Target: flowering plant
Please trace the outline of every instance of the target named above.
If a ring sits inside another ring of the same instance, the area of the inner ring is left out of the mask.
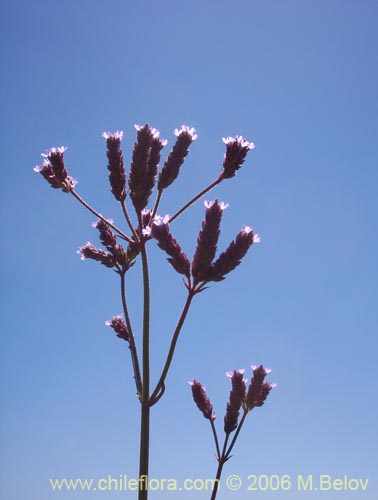
[[[77,181],[68,174],[65,164],[65,147],[53,147],[43,154],[43,164],[34,168],[53,187],[71,195],[96,217],[95,228],[98,232],[102,248],[98,248],[89,241],[77,251],[83,259],[94,260],[115,271],[119,276],[123,316],[117,315],[105,323],[129,346],[137,395],[141,410],[139,478],[148,477],[149,457],[150,409],[164,396],[166,378],[170,368],[179,336],[194,297],[204,290],[209,283],[221,281],[238,266],[252,245],[261,241],[250,226],[244,226],[225,250],[216,257],[222,215],[228,205],[217,200],[205,201],[205,213],[193,258],[189,259],[171,232],[171,225],[183,212],[222,181],[234,177],[243,164],[248,153],[255,145],[240,136],[223,138],[226,148],[223,163],[223,167],[218,177],[171,216],[159,216],[158,211],[164,192],[177,178],[192,143],[197,137],[195,129],[185,126],[175,130],[176,141],[160,170],[161,152],[168,142],[161,139],[159,131],[147,125],[136,126],[137,138],[133,148],[132,159],[127,179],[121,143],[124,134],[120,131],[102,133],[106,143],[110,188],[122,211],[127,227],[127,231],[115,225],[111,219],[107,219],[85,201],[76,190]],[[177,273],[183,275],[187,296],[172,337],[167,355],[158,380],[153,385],[150,374],[150,284],[147,246],[151,240],[155,240],[159,248],[167,254],[167,260]],[[232,386],[224,420],[225,440],[221,449],[214,422],[215,415],[211,404],[202,385],[196,379],[191,384],[194,401],[206,419],[210,422],[215,442],[218,467],[212,499],[216,496],[223,466],[228,459],[247,415],[254,407],[262,406],[273,385],[264,381],[269,371],[262,366],[253,366],[253,376],[248,388],[241,369],[228,373]],[[127,273],[139,257],[142,263],[143,309],[142,332],[134,332],[129,311],[126,291]],[[148,488],[140,488],[138,500],[145,500],[148,496]],[[136,214],[134,219],[130,216],[126,202],[129,198]],[[157,192],[154,203],[147,209],[155,187]],[[230,436],[234,432],[234,436],[230,442]]]

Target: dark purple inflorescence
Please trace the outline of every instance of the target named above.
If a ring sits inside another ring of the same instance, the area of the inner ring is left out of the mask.
[[[246,401],[245,403],[248,410],[251,410],[255,407],[259,407],[263,405],[268,395],[272,388],[274,388],[276,384],[267,382],[264,381],[266,376],[271,372],[271,370],[263,367],[262,365],[258,366],[254,365],[252,366],[253,372],[253,377],[247,392]]]
[[[111,321],[106,321],[106,325],[111,327],[117,333],[117,337],[121,338],[128,342],[129,340],[129,333],[126,325],[124,321],[120,315],[116,316],[114,316]]]
[[[169,256],[168,260],[175,270],[188,278],[190,277],[190,263],[186,255],[181,249],[180,245],[170,232],[168,221],[169,217],[168,216],[164,218],[156,216],[151,227],[151,236],[156,239],[159,247],[166,252]]]
[[[189,383],[191,385],[193,398],[197,406],[202,413],[205,418],[209,420],[214,421],[216,417],[215,413],[213,411],[213,406],[207,396],[205,389],[200,382],[195,380]]]
[[[129,180],[130,197],[137,212],[141,212],[146,206],[156,181],[157,169],[160,158],[160,152],[166,143],[166,141],[161,140],[159,131],[158,131],[147,124],[143,126],[135,126],[137,133],[137,140],[134,146],[131,166]]]
[[[224,419],[224,430],[227,435],[237,428],[240,409],[245,399],[246,389],[246,382],[244,378],[243,379],[244,370],[235,371],[226,373],[231,380],[232,387],[230,392],[229,401],[227,404],[226,413]]]
[[[217,260],[213,264],[211,272],[211,281],[220,281],[224,279],[225,275],[232,271],[238,266],[250,247],[254,243],[260,242],[260,237],[256,234],[254,235],[252,228],[246,225],[239,233],[236,238],[223,253],[221,253]]]
[[[192,264],[192,273],[195,284],[204,281],[209,281],[211,278],[211,264],[216,254],[217,244],[220,232],[220,225],[223,211],[228,205],[224,203],[220,203],[216,200],[211,202],[205,202],[206,209],[206,213],[201,230],[197,239],[197,245]]]
[[[226,145],[226,152],[224,156],[223,169],[220,175],[221,179],[226,179],[234,177],[237,171],[242,166],[247,155],[249,151],[255,147],[253,143],[246,140],[241,136],[231,137],[223,138],[223,141]]]
[[[43,154],[44,160],[42,166],[35,166],[34,171],[41,174],[53,188],[62,190],[67,193],[71,192],[74,188],[77,182],[76,180],[69,176],[65,167],[64,158],[64,153],[67,148],[62,146],[63,147],[54,147],[48,150]]]
[[[105,132],[101,135],[106,139],[109,176],[111,191],[118,201],[124,201],[126,197],[126,175],[124,167],[124,159],[120,144],[123,136],[123,131],[117,131],[113,133],[109,132]]]
[[[159,175],[158,184],[158,190],[161,191],[169,186],[178,176],[180,168],[189,152],[189,148],[191,144],[197,137],[195,129],[184,125],[179,129],[176,128],[174,132],[177,138],[172,150],[169,154]]]

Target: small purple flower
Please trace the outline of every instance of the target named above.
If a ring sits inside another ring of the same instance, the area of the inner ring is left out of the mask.
[[[157,240],[159,247],[169,255],[168,261],[177,272],[184,275],[189,279],[190,275],[190,263],[186,255],[181,249],[180,245],[170,232],[168,221],[169,221],[169,216],[162,217],[156,216],[153,221],[151,228],[150,235]]]
[[[213,422],[217,417],[213,411],[213,406],[210,401],[206,394],[206,390],[205,389],[200,382],[195,380],[190,383],[192,390],[192,394],[194,401],[199,409],[202,413],[205,418]]]
[[[89,241],[87,244],[82,247],[76,252],[81,255],[81,259],[83,260],[87,259],[91,259],[99,262],[109,268],[113,268],[116,264],[114,257],[111,254],[104,251],[93,246]]]
[[[106,325],[111,327],[117,333],[117,337],[121,338],[128,342],[129,342],[129,332],[125,323],[121,315],[118,315],[113,317],[111,321],[109,321],[109,320],[105,322]]]
[[[263,365],[257,366],[252,364],[253,375],[247,394],[245,402],[246,408],[250,411],[255,407],[259,407],[263,405],[266,399],[272,388],[273,388],[277,385],[273,383],[264,382],[265,378],[271,371],[271,370],[263,367]]]
[[[212,267],[211,276],[211,281],[220,281],[224,279],[225,275],[232,271],[238,266],[250,247],[255,242],[255,238],[252,227],[246,226],[239,232],[236,238],[222,254],[218,258],[214,263]],[[257,242],[261,240],[256,234]]]
[[[143,126],[135,125],[137,132],[137,141],[134,146],[129,181],[130,197],[137,212],[142,211],[146,206],[156,180],[157,169],[157,165],[160,160],[160,152],[166,141],[159,139],[159,133],[156,129],[152,128],[147,124]]]
[[[244,369],[226,373],[231,380],[232,388],[230,392],[229,402],[227,404],[226,413],[224,419],[224,430],[226,434],[230,434],[232,432],[237,428],[240,409],[245,400],[246,388],[246,381],[243,377]]]
[[[109,132],[103,132],[102,137],[106,140],[107,150],[108,166],[111,191],[118,201],[124,201],[126,197],[126,175],[124,167],[124,163],[123,154],[120,145],[123,135],[123,131],[117,131],[113,133]]]
[[[241,136],[237,136],[233,137],[227,137],[222,139],[226,146],[226,152],[224,156],[223,167],[222,173],[219,175],[223,179],[232,178],[236,173],[239,168],[243,165],[245,158],[249,151],[255,147],[253,143],[246,140]]]
[[[202,223],[202,227],[197,240],[197,245],[192,264],[192,274],[194,279],[194,283],[196,284],[202,281],[208,281],[211,277],[212,268],[211,264],[216,254],[217,244],[220,232],[220,225],[223,212],[228,205],[223,202],[219,203],[217,199],[214,201],[205,201],[206,212],[204,221]]]
[[[123,271],[129,270],[130,264],[130,260],[122,245],[117,244],[117,239],[116,235],[112,232],[108,224],[104,220],[100,219],[92,225],[100,232],[99,233],[100,240],[102,244],[109,252],[114,258],[116,264],[118,264]],[[110,219],[109,222],[113,222]]]
[[[54,189],[61,189],[65,192],[68,193],[72,191],[77,183],[77,181],[68,175],[64,163],[64,153],[67,148],[62,146],[63,147],[56,147],[46,150],[46,152],[41,155],[44,159],[42,166],[35,166],[34,171],[41,174]]]
[[[174,133],[177,138],[174,146],[172,150],[169,154],[159,175],[158,184],[158,190],[161,191],[167,188],[177,177],[184,161],[189,152],[189,148],[191,144],[197,137],[195,129],[184,125],[179,129],[175,129]]]

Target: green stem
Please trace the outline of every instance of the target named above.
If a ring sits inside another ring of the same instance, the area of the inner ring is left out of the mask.
[[[149,402],[150,380],[149,338],[150,330],[150,294],[149,277],[148,262],[145,242],[142,240],[141,249],[143,279],[144,300],[143,317],[143,378],[142,387],[141,410],[141,423],[140,446],[140,464],[139,473],[140,485],[144,485],[143,489],[139,488],[139,500],[147,500],[148,496],[148,489],[147,485],[149,466],[149,444],[150,422],[150,407]],[[140,213],[138,214],[139,226],[142,227],[142,217]]]
[[[141,398],[142,392],[142,383],[140,370],[138,356],[133,332],[127,304],[126,296],[125,277],[124,271],[121,275],[121,290],[122,302],[125,319],[129,334],[129,346],[131,354],[133,368],[136,387],[139,398]]]
[[[163,190],[159,190],[158,193],[157,197],[153,210],[151,217],[151,219],[152,221],[155,216],[159,206],[163,192]]]
[[[164,384],[166,377],[170,367],[179,335],[189,310],[194,295],[193,291],[189,290],[187,298],[185,304],[178,322],[173,335],[170,346],[169,350],[163,370],[159,380],[150,398],[151,405],[154,404],[155,400]]]
[[[170,218],[169,223],[173,222],[177,217],[178,217],[188,208],[204,195],[212,189],[217,185],[223,180],[221,176],[220,176],[213,182],[204,189],[188,202]]]
[[[82,198],[80,196],[76,191],[72,190],[71,189],[71,194],[87,209],[99,219],[100,219],[104,222],[115,231],[124,239],[129,242],[132,242],[131,238],[124,233],[116,226],[105,218],[94,209]]]
[[[149,445],[150,423],[150,407],[148,403],[142,402],[141,407],[141,423],[140,446],[140,453],[139,476],[139,489],[138,500],[148,500],[148,482],[149,460]]]
[[[249,412],[248,410],[244,410],[244,412],[237,429],[232,440],[230,445],[226,453],[225,457],[225,461],[226,461],[230,458],[230,454],[234,446],[239,434],[247,415]]]
[[[220,451],[219,443],[217,434],[214,422],[215,421],[211,419],[210,422],[213,434],[216,447],[217,455],[217,460],[219,461],[221,456]]]
[[[123,212],[128,225],[134,237],[135,241],[138,241],[139,239],[139,238],[133,225],[130,217],[128,213],[126,205],[124,200],[120,202],[121,204],[122,210]]]
[[[218,466],[214,483],[214,486],[211,497],[211,500],[215,500],[219,487],[221,475],[222,473],[223,467],[227,459],[226,458],[226,450],[228,442],[229,436],[229,434],[226,434],[224,443],[222,453],[218,461]]]

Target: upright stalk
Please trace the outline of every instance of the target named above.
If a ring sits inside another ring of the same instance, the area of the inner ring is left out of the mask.
[[[140,448],[139,485],[139,500],[147,500],[148,496],[149,449],[150,419],[149,390],[150,392],[150,370],[149,347],[150,321],[150,299],[149,276],[147,255],[145,243],[143,240],[141,243],[141,254],[142,262],[144,299],[143,318],[143,345],[142,349],[143,377],[142,387],[141,410]],[[139,214],[139,226],[142,227],[142,218]]]
[[[229,434],[227,434],[224,443],[222,453],[218,461],[218,466],[216,476],[214,483],[214,486],[211,497],[211,500],[215,500],[219,487],[220,479],[222,472],[224,464],[227,460],[226,455],[227,446],[228,442]]]

